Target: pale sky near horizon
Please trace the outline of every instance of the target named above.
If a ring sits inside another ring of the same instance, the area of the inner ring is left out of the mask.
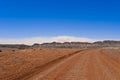
[[[45,38],[51,37],[50,38],[63,36],[79,38],[86,38],[94,40],[102,40],[107,39],[120,40],[120,4],[119,6],[120,2],[119,0],[71,0],[0,0],[0,40],[15,39],[37,38],[35,37],[40,38],[46,37]]]

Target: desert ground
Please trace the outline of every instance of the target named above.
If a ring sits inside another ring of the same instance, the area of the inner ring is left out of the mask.
[[[32,48],[28,49],[24,49],[22,50],[16,49],[2,49],[0,52],[0,80],[120,80],[120,49],[105,49],[101,48],[81,49],[76,49],[58,48]]]

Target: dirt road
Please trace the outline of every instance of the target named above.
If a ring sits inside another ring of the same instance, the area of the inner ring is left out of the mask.
[[[118,55],[116,59],[114,56],[111,55],[117,55],[115,54],[114,53],[109,55],[109,49],[107,53],[102,49],[87,49],[83,50],[79,50],[71,54],[61,57],[50,62],[42,66],[37,66],[28,73],[23,74],[20,76],[16,77],[12,78],[14,77],[3,79],[1,80],[120,80],[120,63],[119,59],[117,59],[120,55],[118,51],[117,56]],[[113,57],[110,57],[111,56]]]
[[[117,62],[112,59],[102,52],[102,50],[98,49],[89,49],[91,50],[86,50],[78,53],[74,55],[68,57],[57,62],[53,62],[55,63],[51,65],[52,64],[46,65],[48,67],[44,67],[42,71],[37,70],[35,74],[34,72],[30,77],[30,75],[21,79],[22,80],[120,80],[120,63]]]

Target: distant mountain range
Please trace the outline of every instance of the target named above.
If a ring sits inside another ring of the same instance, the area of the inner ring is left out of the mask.
[[[115,41],[107,40],[105,41],[98,41],[93,43],[85,42],[66,42],[62,43],[56,42],[49,43],[37,44],[37,43],[32,46],[34,47],[45,47],[50,48],[48,47],[55,48],[87,48],[91,47],[89,48],[96,47],[120,47],[120,41]]]
[[[18,44],[13,45],[9,44],[0,44],[0,49],[1,47],[4,48],[14,48],[23,49],[32,47],[33,48],[39,47],[42,48],[92,48],[107,47],[120,47],[120,41],[117,41],[108,40],[104,41],[98,41],[93,43],[85,42],[67,42],[61,43],[57,42],[47,43],[40,44],[36,43],[31,46],[26,45],[22,44],[18,45]]]

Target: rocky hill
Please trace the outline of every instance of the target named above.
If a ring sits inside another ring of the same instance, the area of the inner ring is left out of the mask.
[[[57,48],[87,48],[91,47],[89,48],[98,47],[120,47],[120,41],[113,41],[108,40],[104,41],[98,41],[93,43],[83,42],[68,42],[60,43],[56,42],[48,43],[38,44],[34,44],[33,47],[45,47],[50,48],[48,47]]]
[[[0,44],[0,48],[12,48],[23,49],[31,47],[31,46],[26,45],[22,44]]]
[[[19,45],[21,44],[17,45],[18,44],[13,45],[7,44],[9,45],[5,44],[0,44],[0,48],[11,48],[24,49],[32,47],[33,48],[39,47],[42,48],[92,48],[107,47],[120,47],[120,41],[113,41],[108,40],[104,41],[98,41],[93,43],[83,42],[66,42],[62,43],[56,42],[48,43],[38,44],[36,43],[31,46],[25,45],[23,44]]]

